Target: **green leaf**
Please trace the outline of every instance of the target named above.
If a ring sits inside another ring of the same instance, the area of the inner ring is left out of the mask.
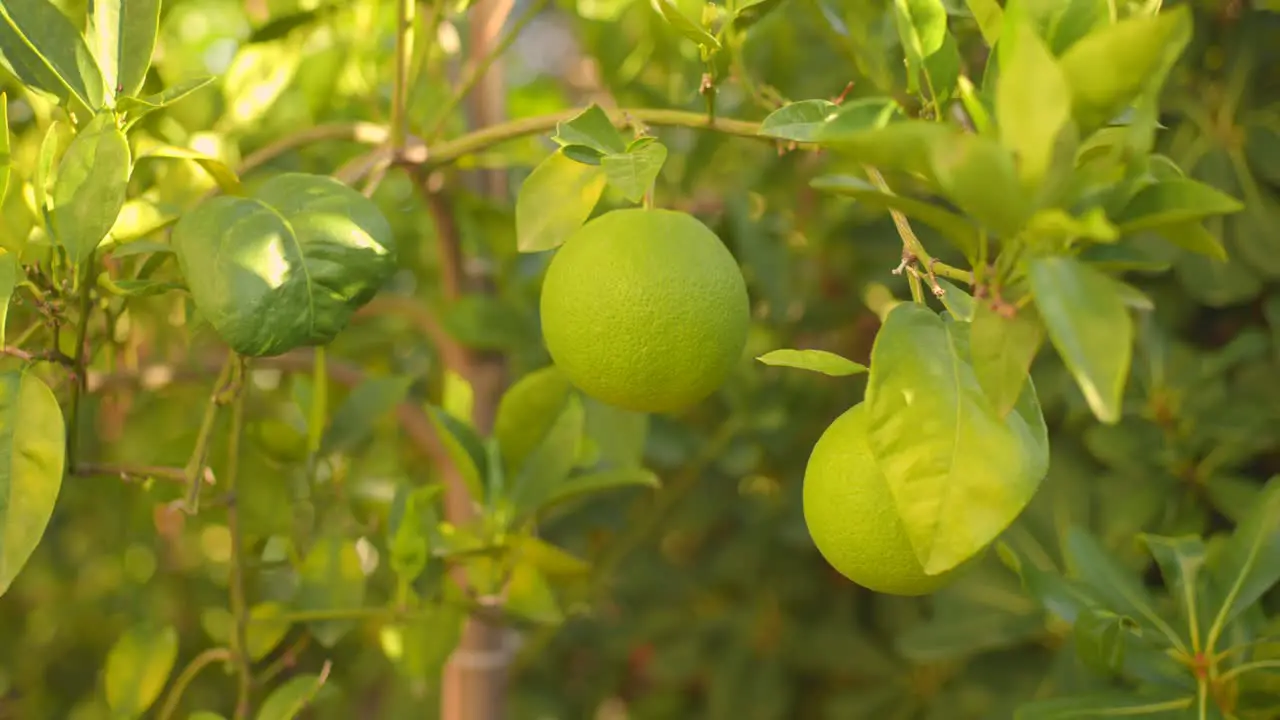
[[[708,51],[717,51],[721,49],[721,44],[716,38],[683,14],[672,0],[650,0],[652,7],[680,34]]]
[[[767,365],[789,367],[813,371],[832,376],[846,376],[868,372],[867,366],[847,359],[835,353],[816,349],[779,349],[763,354],[755,359]]]
[[[165,158],[170,159],[189,160],[200,166],[217,184],[222,192],[228,195],[243,195],[241,182],[237,174],[221,160],[187,148],[165,145],[159,145],[151,148],[137,159]]]
[[[89,258],[113,226],[124,204],[131,168],[130,148],[124,133],[117,127],[114,114],[108,111],[96,115],[74,138],[60,161],[53,188],[53,205],[50,215],[51,234],[66,250],[73,264],[79,265]]]
[[[1085,695],[1034,701],[1019,706],[1013,720],[1049,720],[1092,719],[1110,717],[1137,717],[1190,708],[1194,701],[1194,697],[1151,700],[1134,694],[1118,693]]]
[[[1203,635],[1209,630],[1213,609],[1205,581],[1207,573],[1200,573],[1205,566],[1207,552],[1205,544],[1199,536],[1165,537],[1143,533],[1138,536],[1147,546],[1160,568],[1166,587],[1177,602],[1181,616],[1187,626],[1187,637],[1192,648],[1204,647],[1202,643]]]
[[[184,215],[173,228],[171,240],[195,305],[213,328],[238,354],[253,357],[280,355],[299,346],[328,344],[345,328],[353,314],[371,299],[395,270],[395,254],[390,226],[378,207],[364,196],[330,177],[286,172],[263,183],[252,198],[217,196]]]
[[[61,123],[54,119],[42,140],[32,181],[35,199],[36,210],[42,222],[48,227],[48,194],[50,181],[54,173],[54,162],[59,148],[59,133],[61,129]]]
[[[661,481],[652,471],[638,467],[621,467],[575,476],[559,484],[549,493],[536,510],[540,513],[556,505],[586,496],[628,487],[657,488],[661,486]]]
[[[594,103],[570,120],[557,123],[556,131],[550,139],[563,147],[572,146],[585,146],[601,156],[613,154],[621,154],[627,152],[627,144],[615,125],[606,112]]]
[[[896,100],[890,97],[871,96],[846,101],[826,122],[819,130],[816,139],[821,142],[833,142],[849,136],[855,136],[859,133],[887,127],[902,115],[902,108]]]
[[[1072,628],[1077,654],[1086,666],[1101,674],[1111,676],[1119,674],[1124,666],[1127,635],[1132,634],[1136,628],[1135,623],[1128,618],[1105,610],[1090,610],[1080,613]]]
[[[256,720],[294,720],[310,704],[314,701],[326,682],[328,674],[300,674],[292,677],[277,687],[263,702],[256,716]]]
[[[1224,593],[1224,601],[1218,610],[1209,634],[1208,648],[1216,651],[1213,642],[1222,635],[1228,624],[1260,599],[1264,593],[1280,582],[1280,474],[1268,480],[1261,494],[1237,526],[1212,562],[1209,571],[1215,586]]]
[[[975,301],[970,294],[944,279],[937,277],[936,282],[943,291],[943,295],[940,298],[946,310],[954,319],[965,322],[972,322],[975,310]]]
[[[1059,62],[1071,91],[1073,115],[1084,134],[1103,125],[1130,105],[1144,88],[1149,78],[1160,70],[1175,39],[1186,30],[1182,24],[1191,22],[1190,11],[1184,6],[1179,6],[1152,16],[1132,16],[1095,30],[1075,43],[1060,57]]]
[[[1154,609],[1152,598],[1139,578],[1122,566],[1090,532],[1078,526],[1072,526],[1067,530],[1064,548],[1065,557],[1073,575],[1086,585],[1105,605],[1107,611],[1132,618],[1142,628],[1161,635],[1173,647],[1181,647],[1179,636]]]
[[[6,346],[6,333],[7,317],[11,300],[19,279],[21,269],[18,256],[0,247],[0,350]]]
[[[499,403],[492,433],[498,439],[507,474],[514,478],[527,459],[543,441],[547,432],[567,404],[572,390],[570,382],[558,367],[550,365],[523,376],[504,393]]]
[[[294,603],[297,610],[304,612],[348,611],[357,610],[363,606],[366,589],[366,579],[354,542],[333,536],[326,536],[317,541],[309,550],[299,571],[298,588]],[[356,625],[351,620],[318,620],[308,623],[309,632],[323,647],[331,648]]]
[[[811,181],[812,187],[852,198],[860,202],[886,209],[896,210],[935,229],[968,257],[976,256],[979,243],[979,228],[966,218],[929,202],[901,195],[882,192],[863,179],[848,175],[823,175]]]
[[[1182,226],[1202,220],[1208,216],[1236,213],[1244,208],[1243,204],[1209,185],[1187,178],[1176,178],[1150,184],[1144,187],[1134,195],[1114,219],[1120,231],[1125,234],[1154,229],[1163,230],[1171,226]]]
[[[7,194],[10,178],[12,160],[11,155],[10,140],[8,126],[8,102],[6,93],[0,91],[0,205],[1,207]]]
[[[516,200],[515,215],[517,246],[520,252],[529,253],[553,249],[559,246],[589,218],[607,184],[607,177],[602,167],[583,164],[568,157],[562,148],[543,160],[521,184]]]
[[[1003,418],[1012,410],[1021,394],[1033,360],[1043,341],[1043,326],[1033,313],[1025,309],[1009,317],[997,312],[986,302],[976,303],[971,328],[972,364],[977,379],[992,404],[997,416]]]
[[[466,609],[459,603],[438,603],[419,608],[413,618],[400,627],[404,642],[404,652],[396,666],[399,672],[415,681],[438,682],[445,662],[459,642],[463,626],[467,619]]]
[[[933,173],[945,195],[961,209],[1003,238],[1015,238],[1032,215],[1033,207],[1020,182],[1012,154],[993,139],[973,134],[965,134],[957,137],[949,144],[940,143],[932,147],[931,165]]]
[[[186,290],[184,283],[169,281],[156,281],[148,279],[112,279],[107,271],[103,271],[96,278],[98,286],[113,294],[124,297],[148,297],[158,295],[177,290]]]
[[[738,29],[745,30],[782,5],[787,0],[739,0],[733,22]]]
[[[6,592],[37,546],[49,523],[59,492],[63,477],[65,454],[65,427],[61,409],[52,391],[33,373],[25,371],[11,371],[0,374],[0,452],[6,461],[0,465],[0,597]]]
[[[411,376],[367,378],[353,389],[336,411],[321,440],[319,454],[324,456],[351,451],[370,437],[378,420],[394,410],[405,398],[413,381]]]
[[[627,199],[633,202],[640,202],[647,191],[652,187],[666,160],[668,154],[667,147],[654,139],[652,141],[630,148],[625,153],[605,155],[602,159],[602,165],[608,184],[615,188]]]
[[[1071,119],[1070,91],[1065,77],[1050,52],[1032,28],[1026,22],[1015,22],[1001,41],[1001,58],[1009,57],[1008,65],[1003,65],[998,80],[996,99],[996,113],[1001,142],[1017,159],[1017,172],[1025,187],[1037,188],[1050,169],[1059,135]]]
[[[471,427],[437,407],[428,405],[428,413],[446,451],[474,499],[484,497],[482,479],[488,475],[487,460],[483,442]]]
[[[188,716],[187,720],[226,720],[225,716],[209,711],[197,711]]]
[[[895,638],[895,647],[905,658],[922,663],[961,661],[977,653],[1014,647],[1044,632],[1044,623],[1039,615],[1023,615],[1007,612],[980,612],[944,620],[934,619],[908,628]]]
[[[150,64],[157,37],[161,4],[161,0],[95,0],[92,7],[93,48],[107,93],[122,97],[134,95],[141,90]]]
[[[869,415],[868,444],[883,471],[906,532],[926,573],[939,574],[959,565],[993,542],[1027,506],[1048,469],[1048,439],[1034,390],[1030,382],[1017,411],[1002,420],[995,415],[969,363],[968,325],[945,319],[921,305],[906,302],[890,310],[874,342],[866,398]]]
[[[536,511],[554,491],[566,479],[576,463],[584,429],[584,411],[582,403],[576,394],[570,394],[565,405],[547,431],[540,443],[528,456],[520,468],[511,496],[511,500],[518,517]]]
[[[0,62],[24,84],[33,89],[49,94],[65,105],[72,97],[92,112],[103,106],[103,78],[81,34],[68,18],[50,0],[6,0],[0,7]]]
[[[443,492],[443,486],[436,484],[411,488],[402,485],[397,488],[388,524],[389,547],[390,553],[389,563],[399,581],[410,584],[425,570],[429,557],[430,528],[436,523],[432,502]]]
[[[528,621],[545,625],[556,625],[564,621],[564,613],[545,575],[531,562],[516,563],[512,570],[504,593],[505,597],[504,610]]]
[[[139,718],[157,699],[164,687],[176,661],[178,650],[178,632],[171,626],[158,627],[145,623],[130,628],[118,639],[108,654],[105,663],[104,687],[107,703],[114,719],[121,720]]]
[[[874,166],[882,171],[897,170],[929,178],[933,178],[932,159],[935,148],[955,144],[961,136],[959,129],[950,124],[919,120],[891,122],[883,127],[845,131],[829,125],[819,136],[817,142],[834,150],[836,155],[854,161]]]
[[[840,106],[827,100],[813,99],[788,104],[770,113],[761,123],[758,134],[770,137],[801,142],[815,141],[828,120],[836,114]]]
[[[966,0],[966,5],[979,26],[982,35],[988,46],[994,47],[1000,38],[1003,27],[1003,9],[997,0]]]
[[[586,432],[584,450],[591,450],[591,458],[580,458],[579,467],[598,470],[613,468],[628,468],[640,465],[644,454],[651,417],[645,413],[622,409],[583,395]]]
[[[201,76],[184,81],[158,92],[141,98],[133,97],[125,97],[118,99],[116,107],[119,112],[128,113],[131,121],[135,121],[145,115],[173,104],[214,82],[216,78],[212,76]]]
[[[916,78],[925,60],[940,50],[944,43],[947,32],[947,19],[946,8],[942,0],[894,0],[893,6],[897,31],[905,53],[910,78],[908,90],[914,92],[918,86]]]
[[[1068,257],[1047,257],[1031,260],[1027,265],[1027,276],[1038,309],[1052,343],[1075,379],[1094,415],[1104,423],[1114,424],[1120,420],[1125,386],[1131,361],[1134,332],[1132,320],[1114,281],[1108,276],[1090,266]]]
[[[254,605],[249,611],[249,620],[246,626],[246,648],[251,658],[255,661],[261,660],[271,653],[282,641],[290,628],[290,623],[283,617],[287,612],[283,604],[268,601]]]

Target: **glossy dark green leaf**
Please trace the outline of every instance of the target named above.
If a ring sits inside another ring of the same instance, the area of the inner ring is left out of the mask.
[[[924,60],[922,71],[929,100],[935,106],[943,107],[956,93],[963,62],[955,35],[948,31],[944,35],[944,41],[939,50]]]
[[[763,354],[755,359],[767,365],[789,367],[813,371],[832,376],[846,376],[868,372],[868,367],[832,352],[814,349],[797,350],[793,349],[780,349]]]
[[[1090,266],[1068,257],[1043,257],[1027,262],[1027,277],[1041,317],[1054,346],[1075,379],[1094,415],[1105,423],[1119,422],[1124,391],[1132,356],[1133,324],[1123,299],[1112,279]]]
[[[1071,91],[1073,115],[1083,131],[1087,132],[1104,124],[1131,104],[1143,89],[1149,79],[1166,62],[1165,54],[1182,50],[1172,43],[1192,20],[1187,7],[1179,6],[1153,16],[1132,16],[1098,29],[1076,42],[1060,57],[1059,62]]]
[[[157,110],[164,108],[179,101],[214,82],[215,78],[211,76],[203,76],[186,80],[156,93],[142,97],[128,97],[120,98],[116,106],[119,112],[128,113],[131,120],[135,120]]]
[[[114,225],[124,203],[132,166],[129,144],[123,132],[117,127],[115,117],[111,112],[102,112],[95,116],[74,138],[60,161],[53,187],[53,205],[49,215],[52,235],[66,250],[72,262],[77,265],[87,260]]]
[[[276,687],[264,700],[256,716],[256,720],[295,720],[315,699],[324,686],[327,679],[325,675],[306,673],[292,676]]]
[[[372,435],[375,423],[393,411],[405,398],[413,381],[413,377],[401,376],[379,378],[368,378],[355,387],[336,410],[329,426],[325,429],[318,453],[323,456],[352,450]]]
[[[1136,624],[1128,618],[1103,610],[1090,610],[1080,613],[1072,627],[1075,648],[1079,657],[1086,666],[1098,673],[1110,676],[1118,674],[1124,668],[1126,640],[1137,628]]]
[[[1214,586],[1223,594],[1223,602],[1217,612],[1209,634],[1208,647],[1215,649],[1213,642],[1223,634],[1226,626],[1260,599],[1264,593],[1280,582],[1280,476],[1272,476],[1254,505],[1241,520],[1209,567]]]
[[[1018,178],[1013,156],[994,139],[966,133],[949,144],[939,143],[932,148],[931,166],[932,171],[945,195],[958,207],[1002,238],[1013,238],[1022,230],[1032,213],[1033,207]]]
[[[520,252],[530,253],[554,249],[563,243],[569,236],[586,222],[599,200],[607,183],[607,177],[603,168],[572,160],[562,149],[543,160],[521,184],[516,201],[515,214],[517,245]]]
[[[10,303],[19,279],[21,269],[18,256],[0,247],[0,347],[5,347],[7,319]]]
[[[1209,185],[1187,178],[1179,178],[1153,183],[1144,187],[1133,196],[1114,220],[1122,233],[1133,233],[1144,230],[1163,229],[1172,226],[1181,226],[1199,221],[1209,216],[1236,213],[1244,208],[1239,201]]]
[[[294,599],[296,609],[303,612],[336,612],[357,610],[363,606],[366,590],[366,580],[359,555],[354,542],[335,536],[321,537],[308,551],[299,572],[297,592]],[[316,620],[307,624],[310,634],[324,647],[331,648],[356,625],[351,620]]]
[[[1166,699],[1149,699],[1137,695],[1117,692],[1106,694],[1073,696],[1033,701],[1020,706],[1014,716],[1014,720],[1079,720],[1115,717],[1140,717],[1191,708],[1195,697],[1173,697]]]
[[[1038,317],[1028,308],[1016,312],[1011,318],[992,309],[989,303],[976,303],[971,328],[972,365],[977,379],[990,401],[998,417],[1004,418],[1014,407],[1026,382],[1031,364],[1043,341],[1044,329]]]
[[[1071,119],[1070,89],[1060,67],[1037,33],[1025,21],[1015,24],[1001,40],[1001,58],[1009,60],[1000,73],[996,96],[996,114],[1001,143],[1017,157],[1017,174],[1027,187],[1036,188],[1049,172],[1059,134]]]
[[[373,297],[396,268],[391,229],[378,207],[359,193],[329,177],[287,172],[263,183],[252,198],[220,196],[206,202],[182,217],[173,229],[171,239],[194,302],[203,317],[238,354],[252,357],[280,355],[299,346],[328,344],[345,328],[353,314]]]
[[[621,153],[605,155],[600,162],[608,183],[627,199],[633,202],[640,202],[643,197],[652,187],[666,161],[668,152],[666,146],[655,140],[650,141]]]
[[[772,112],[760,124],[759,135],[800,142],[810,142],[816,140],[827,122],[839,110],[839,106],[829,101],[820,99],[811,99],[788,104]]]
[[[1027,506],[1048,469],[1048,441],[1044,422],[1031,383],[1017,410],[1002,420],[995,415],[970,365],[968,324],[945,320],[920,304],[905,303],[890,310],[873,345],[866,401],[870,418],[869,445],[883,471],[910,542],[926,572],[939,573],[954,568],[990,544]]]
[[[721,49],[721,44],[717,39],[681,12],[673,0],[650,0],[652,7],[681,35],[709,51],[717,51]]]
[[[474,498],[483,498],[483,478],[488,477],[487,457],[482,440],[470,426],[436,406],[428,406],[428,414],[445,448],[446,452]]]
[[[37,546],[49,523],[62,484],[65,456],[65,427],[61,409],[53,393],[37,375],[27,371],[10,371],[0,374],[0,451],[7,460],[0,467],[0,597],[6,592]]]
[[[886,209],[897,210],[912,219],[928,225],[938,231],[958,249],[968,257],[976,256],[979,242],[979,228],[967,219],[930,202],[896,194],[885,193],[861,178],[849,175],[823,175],[810,182],[813,187],[840,195],[853,198],[857,201]]]
[[[584,430],[584,412],[582,403],[577,393],[569,395],[566,403],[546,431],[545,435],[521,465],[511,495],[511,501],[518,515],[534,512],[566,480],[576,463]]]
[[[657,488],[661,486],[661,480],[652,471],[638,467],[619,467],[572,477],[556,485],[537,509],[541,512],[559,504],[583,497],[613,490],[633,487],[644,488]]]
[[[129,628],[115,643],[107,655],[103,683],[106,700],[114,718],[121,720],[139,718],[156,700],[165,686],[177,658],[179,641],[177,630],[171,626],[156,626],[145,622]]]
[[[558,367],[551,365],[525,375],[507,389],[500,401],[495,419],[493,433],[498,440],[507,473],[510,477],[515,477],[525,462],[540,444],[568,402],[573,390],[569,380]]]
[[[91,21],[93,31],[92,43],[107,93],[113,96],[132,96],[141,90],[150,65],[158,31],[161,0],[94,0]]]
[[[54,97],[62,104],[73,98],[92,112],[102,107],[104,91],[103,78],[84,39],[73,23],[50,0],[7,0],[0,8],[0,62],[24,84]]]
[[[1180,645],[1179,637],[1169,624],[1155,609],[1153,599],[1139,578],[1120,564],[1102,545],[1095,536],[1081,527],[1073,526],[1067,532],[1064,550],[1072,574],[1089,588],[1105,605],[1105,609],[1115,614],[1131,618],[1155,638],[1162,636],[1165,643],[1176,647]]]
[[[557,128],[551,139],[562,147],[578,145],[588,147],[601,155],[620,154],[627,152],[627,143],[607,113],[596,104],[592,104],[582,112],[570,119],[557,124]]]

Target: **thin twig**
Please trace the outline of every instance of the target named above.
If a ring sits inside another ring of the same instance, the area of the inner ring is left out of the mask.
[[[158,720],[170,720],[176,712],[180,701],[187,688],[197,675],[206,667],[215,662],[232,660],[231,650],[221,647],[205,650],[190,661],[176,679],[158,714]]]
[[[198,510],[201,479],[207,466],[208,447],[221,403],[221,397],[231,377],[233,367],[236,363],[235,353],[229,353],[224,363],[208,400],[192,453],[188,462],[184,469],[185,478],[189,488],[183,509],[189,514],[195,514]]]
[[[78,463],[72,474],[83,477],[94,476],[117,476],[122,480],[128,482],[141,482],[152,478],[185,485],[188,477],[184,468],[165,466],[138,466],[103,463]],[[214,485],[216,480],[211,468],[205,467],[200,477],[205,484]]]
[[[88,329],[92,313],[92,292],[93,286],[95,254],[90,252],[80,280],[80,311],[77,320],[71,397],[68,417],[66,465],[73,473],[76,467],[80,430],[80,412],[86,388],[87,346]]]
[[[245,409],[245,400],[249,383],[241,381],[237,387],[232,406],[231,425],[228,440],[228,457],[225,481],[226,491],[226,518],[231,544],[229,590],[230,608],[234,624],[232,647],[235,657],[239,676],[235,720],[246,720],[251,712],[250,697],[252,682],[252,662],[247,643],[247,631],[249,612],[245,598],[243,562],[243,540],[239,520],[237,490]],[[240,365],[239,377],[243,378],[247,370],[247,359],[238,357],[234,360]]]

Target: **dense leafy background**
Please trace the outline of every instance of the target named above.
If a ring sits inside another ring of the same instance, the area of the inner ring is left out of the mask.
[[[596,569],[569,604],[527,592],[512,701],[513,718],[1007,718],[1022,701],[1106,686],[1086,667],[1070,627],[1043,612],[994,552],[963,582],[927,600],[872,596],[839,577],[817,556],[800,517],[800,481],[809,450],[827,423],[862,397],[865,378],[831,378],[745,363],[710,401],[679,417],[653,417],[644,436],[632,423],[609,435],[623,448],[642,441],[645,461],[665,482],[660,491],[624,491],[568,507],[543,528],[545,537],[591,561]],[[1043,352],[1033,371],[1053,442],[1050,474],[1029,511],[1005,537],[1027,557],[1061,564],[1068,524],[1088,528],[1125,567],[1158,588],[1161,577],[1137,534],[1198,535],[1232,527],[1280,467],[1280,42],[1280,16],[1242,0],[1196,1],[1196,36],[1165,93],[1161,148],[1189,173],[1247,202],[1246,212],[1208,223],[1231,255],[1224,265],[1155,242],[1127,278],[1155,298],[1155,311],[1143,315],[1121,423],[1098,424],[1056,355]],[[378,381],[356,389],[332,384],[334,477],[319,496],[304,497],[297,466],[309,402],[308,364],[257,375],[240,500],[248,535],[259,540],[300,531],[364,541],[309,560],[318,606],[392,598],[384,520],[397,485],[426,485],[437,473],[407,442],[389,408],[401,398],[440,401],[439,351],[420,330],[426,314],[466,345],[508,353],[514,378],[547,365],[535,314],[542,255],[517,255],[512,202],[494,202],[456,182],[451,195],[467,252],[492,266],[500,293],[441,304],[433,222],[403,173],[391,173],[373,197],[391,222],[401,266],[382,297],[359,315],[328,351],[336,378],[353,368]],[[0,605],[0,718],[109,718],[104,700],[121,681],[106,658],[129,628],[173,624],[179,665],[225,636],[229,536],[215,504],[188,520],[166,509],[180,489],[93,476],[65,482],[47,536]],[[879,321],[868,307],[885,287],[903,297],[897,236],[887,215],[812,190],[824,158],[712,132],[657,130],[671,153],[657,185],[657,204],[693,211],[720,232],[741,262],[757,307],[748,350],[753,356],[780,347],[823,347],[865,364]],[[387,122],[394,24],[392,3],[309,0],[172,0],[164,4],[155,62],[144,93],[210,74],[218,80],[139,123],[137,153],[149,142],[195,149],[235,166],[259,148],[309,127],[341,121]],[[553,4],[531,21],[508,54],[508,114],[520,118],[586,105],[702,109],[700,54],[642,0],[579,0]],[[180,466],[186,461],[219,357],[209,329],[189,321],[189,307],[171,295],[130,299],[131,312],[92,372],[80,448],[105,462]],[[901,52],[887,1],[740,2],[763,15],[722,58],[718,114],[757,121],[768,113],[751,97],[815,98],[902,84]],[[420,718],[435,712],[435,673],[457,620],[445,611],[397,631],[376,620],[309,628],[315,637],[283,672],[315,672],[330,658],[334,675],[313,710],[315,718]],[[215,184],[196,164],[158,159],[137,165],[132,183],[149,194],[127,209],[142,235],[150,216],[189,207]],[[414,133],[463,131],[463,115],[437,116],[456,83],[463,29],[449,21],[438,36],[445,74],[423,74],[409,96]],[[5,76],[14,168],[34,168],[50,117]],[[271,169],[329,173],[364,150],[355,143],[325,140],[275,158]],[[516,185],[553,146],[544,136],[503,144],[462,164],[506,169]],[[30,201],[14,188],[4,198],[0,235],[8,248],[35,225]],[[292,579],[267,545],[256,570],[255,597],[284,597]],[[230,679],[210,671],[191,686],[184,708],[225,708]],[[33,316],[21,305],[9,313],[10,337]],[[958,37],[977,36],[954,2]],[[85,2],[59,2],[70,17],[83,17]],[[164,650],[173,639],[150,637],[139,645]],[[420,581],[423,590],[440,581],[438,567]],[[700,4],[678,2],[693,18]]]

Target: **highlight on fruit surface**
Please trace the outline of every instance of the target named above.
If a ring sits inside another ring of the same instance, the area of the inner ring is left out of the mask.
[[[930,594],[953,582],[973,561],[968,561],[953,569],[937,575],[926,574],[915,553],[894,504],[890,489],[870,450],[867,439],[868,414],[864,403],[859,403],[838,417],[825,431],[813,448],[805,472],[802,491],[803,513],[811,538],[822,556],[835,569],[851,581],[876,592],[907,596]]]
[[[636,208],[611,211],[586,223],[558,248],[544,279],[540,303],[543,335],[551,358],[580,390],[601,401],[637,412],[669,412],[685,409],[705,399],[719,387],[743,356],[749,324],[749,301],[745,282],[733,255],[710,228],[691,215],[669,210]]]

